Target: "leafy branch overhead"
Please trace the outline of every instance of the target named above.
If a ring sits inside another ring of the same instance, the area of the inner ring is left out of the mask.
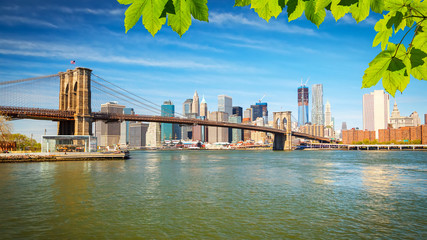
[[[304,14],[307,19],[319,27],[326,17],[326,12],[330,11],[336,21],[343,17],[348,13],[358,22],[365,20],[369,15],[371,11],[385,15],[375,25],[374,29],[377,33],[373,41],[373,47],[380,45],[382,50],[370,63],[363,76],[362,88],[368,88],[374,86],[382,79],[382,83],[385,90],[394,96],[398,89],[402,93],[410,81],[410,76],[420,80],[427,80],[427,0],[413,0],[235,0],[234,6],[241,7],[250,6],[260,17],[268,22],[273,17],[277,18],[281,14],[286,14],[289,22],[299,18]],[[129,5],[125,13],[124,24],[127,32],[142,18],[143,26],[154,36],[162,27],[166,23],[181,36],[187,31],[192,23],[192,18],[202,21],[208,22],[208,13],[207,0],[117,0],[120,4]],[[399,43],[390,43],[389,38],[401,31],[405,32]],[[406,47],[403,43],[404,40],[409,43]]]

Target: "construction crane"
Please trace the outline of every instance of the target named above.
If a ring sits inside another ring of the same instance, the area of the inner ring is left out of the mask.
[[[303,83],[303,78],[301,78],[301,86],[306,86],[310,78],[309,76],[304,84]]]
[[[261,102],[266,95],[265,93],[261,99],[259,99],[259,103],[261,103]]]

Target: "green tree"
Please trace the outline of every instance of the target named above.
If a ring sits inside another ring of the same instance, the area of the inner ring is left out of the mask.
[[[5,141],[7,140],[7,136],[9,135],[11,130],[11,126],[5,117],[0,115],[0,141]]]
[[[337,21],[348,13],[359,23],[367,18],[371,12],[383,14],[383,18],[376,23],[374,28],[377,33],[373,41],[373,47],[380,45],[382,50],[370,63],[363,76],[362,88],[368,88],[374,86],[382,79],[382,85],[387,92],[394,96],[398,89],[402,93],[410,81],[410,76],[420,80],[427,80],[427,26],[426,22],[427,14],[427,1],[415,0],[235,0],[234,6],[243,7],[250,6],[260,17],[268,22],[273,17],[277,18],[281,14],[286,12],[289,22],[299,18],[304,14],[306,18],[318,27],[323,22],[326,15],[326,11],[330,11]],[[207,0],[117,0],[120,4],[129,5],[125,13],[124,25],[127,33],[142,17],[143,26],[154,36],[166,22],[176,32],[181,36],[188,30],[192,22],[192,17],[197,20],[208,22],[208,13]],[[389,38],[401,31],[405,32],[399,43],[390,43]],[[411,38],[410,43],[405,46],[402,41],[407,38]]]
[[[36,142],[36,140],[28,138],[27,136],[22,134],[17,133],[15,134],[9,134],[7,140],[12,142],[16,142],[16,146],[18,150],[23,150],[40,151],[41,149],[41,144]]]

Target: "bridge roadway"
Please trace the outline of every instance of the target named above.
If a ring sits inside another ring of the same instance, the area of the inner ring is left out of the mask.
[[[242,124],[237,123],[221,122],[188,118],[167,117],[161,116],[139,115],[115,114],[97,112],[93,112],[91,117],[95,120],[116,121],[131,121],[150,122],[171,123],[191,125],[198,125],[218,127],[224,127],[265,132],[269,132],[275,134],[287,134],[286,130],[278,129],[274,128]],[[55,110],[51,109],[31,108],[0,106],[0,115],[11,117],[13,119],[31,119],[42,120],[63,121],[65,120],[74,121],[75,117],[75,112],[71,111]],[[315,136],[304,133],[292,131],[292,136],[324,142],[330,142],[331,140],[327,138]]]

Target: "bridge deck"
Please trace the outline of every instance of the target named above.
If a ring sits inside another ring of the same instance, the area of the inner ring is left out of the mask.
[[[117,114],[113,114],[98,112],[93,112],[91,117],[95,120],[116,121],[131,121],[150,122],[171,123],[191,125],[198,125],[218,127],[225,127],[232,128],[265,132],[276,134],[287,134],[287,130],[278,129],[274,128],[242,124],[237,123],[221,122],[188,118],[167,117],[161,116],[139,115]],[[48,109],[14,107],[0,106],[0,114],[14,118],[20,118],[44,120],[61,121],[67,120],[74,121],[75,117],[75,111],[68,111]],[[325,142],[330,142],[331,140],[327,138],[315,136],[308,134],[292,131],[290,135],[297,137]]]

